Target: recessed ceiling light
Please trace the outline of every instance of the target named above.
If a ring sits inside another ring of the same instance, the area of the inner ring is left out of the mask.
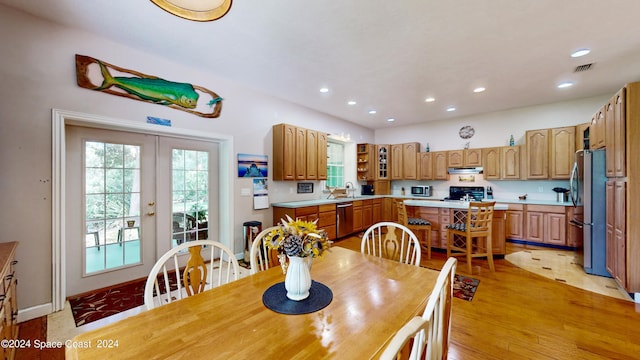
[[[375,114],[378,112],[375,110],[371,110],[367,113],[371,114]]]
[[[425,99],[425,102],[434,102],[435,100],[435,98],[431,97],[429,97]]]
[[[589,52],[590,54],[590,49],[584,48],[582,49],[577,50],[571,54],[571,57],[575,57],[574,58],[583,56],[588,54]]]
[[[484,92],[486,89],[483,87],[478,87],[474,89],[473,92],[476,93]]]
[[[358,103],[355,101],[351,100],[350,102],[349,100],[347,104],[350,105],[355,105]]]
[[[561,89],[563,88],[567,88],[573,86],[573,83],[571,82],[564,82],[557,85],[557,87]]]
[[[388,118],[387,121],[390,122],[394,122],[395,120],[395,118]]]
[[[329,89],[325,87],[321,88],[320,91],[321,93],[325,93],[329,92]]]
[[[456,110],[456,108],[451,106],[452,107],[448,107],[446,110],[447,112],[451,112]]]

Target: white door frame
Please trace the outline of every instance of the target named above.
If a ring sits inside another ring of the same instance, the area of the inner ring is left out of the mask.
[[[65,195],[66,144],[65,133],[65,125],[72,125],[131,132],[212,142],[219,143],[219,163],[220,167],[219,178],[219,224],[218,239],[233,250],[234,246],[233,216],[234,208],[232,199],[234,174],[233,161],[233,137],[229,135],[162,126],[58,109],[52,108],[52,115],[52,285],[52,311],[61,311],[64,307],[66,295],[65,221],[66,212]]]

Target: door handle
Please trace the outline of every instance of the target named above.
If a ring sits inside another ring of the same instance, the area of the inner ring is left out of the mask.
[[[148,206],[153,206],[156,204],[154,203],[156,202],[152,201],[148,203]]]
[[[146,214],[149,216],[154,216],[155,214],[155,212],[154,211],[150,211]]]

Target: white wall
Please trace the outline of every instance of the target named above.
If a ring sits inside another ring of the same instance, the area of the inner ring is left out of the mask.
[[[381,144],[389,144],[419,141],[423,152],[428,142],[431,151],[462,149],[468,141],[470,148],[505,146],[509,144],[509,138],[513,134],[516,145],[525,145],[525,131],[530,130],[576,125],[589,122],[592,116],[613,94],[604,95],[567,102],[548,104],[510,110],[424,123],[416,125],[379,130],[375,134],[375,142]],[[413,184],[433,185],[435,189],[433,197],[443,197],[448,195],[448,187],[452,185],[475,186],[492,186],[495,198],[516,200],[520,194],[528,194],[528,199],[545,200],[555,200],[556,195],[551,189],[558,187],[569,188],[568,181],[485,181],[481,175],[476,175],[476,183],[459,183],[456,176],[451,176],[449,181],[421,181],[417,182],[405,181],[392,182],[392,192],[400,193],[402,186],[407,190]],[[468,124],[476,130],[474,136],[468,140],[461,139],[458,134],[459,129]]]
[[[51,186],[52,132],[51,109],[55,108],[99,115],[136,122],[145,122],[148,115],[172,120],[174,128],[185,128],[234,136],[235,153],[267,154],[271,160],[272,139],[271,125],[283,122],[331,133],[348,133],[367,142],[373,142],[373,131],[257,92],[224,79],[224,69],[216,74],[205,70],[189,68],[166,60],[157,56],[134,49],[85,33],[48,23],[0,5],[0,43],[4,44],[0,58],[0,92],[0,189],[3,216],[0,217],[0,226],[3,230],[0,241],[19,241],[17,271],[20,281],[18,292],[19,309],[23,309],[51,302],[51,256],[52,219]],[[212,90],[224,98],[221,117],[213,119],[203,118],[166,107],[123,98],[81,88],[76,83],[74,54],[84,54],[127,68],[171,80],[192,83]],[[236,254],[243,250],[242,223],[248,220],[259,220],[268,225],[272,222],[271,210],[254,210],[251,196],[240,196],[241,188],[252,188],[250,179],[237,178],[234,185],[234,241]],[[269,186],[272,199],[289,200],[288,188],[294,184],[270,181]]]

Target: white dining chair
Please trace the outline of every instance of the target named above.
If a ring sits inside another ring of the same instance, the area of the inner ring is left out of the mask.
[[[263,230],[254,238],[250,251],[250,274],[254,274],[268,269],[274,266],[280,266],[277,250],[269,249],[263,239],[268,234],[272,231],[277,230],[280,226],[273,226]]]
[[[413,339],[409,360],[425,359],[429,360],[442,359],[447,359],[449,344],[449,336],[451,325],[451,318],[454,280],[457,263],[457,259],[452,257],[447,260],[440,273],[432,290],[423,314],[419,320],[412,319],[397,332],[385,349],[380,359],[397,359],[408,340]]]
[[[219,286],[238,279],[239,275],[239,263],[231,250],[220,242],[209,240],[198,240],[183,243],[171,249],[158,259],[149,274],[145,285],[144,298],[145,307],[149,310],[157,306],[162,305],[194,295],[212,287]],[[200,253],[204,250],[205,257]]]
[[[420,266],[421,256],[421,250],[419,241],[415,234],[408,228],[404,225],[392,222],[380,222],[373,225],[366,230],[362,238],[361,245],[361,253],[398,261],[402,263],[410,264]]]

